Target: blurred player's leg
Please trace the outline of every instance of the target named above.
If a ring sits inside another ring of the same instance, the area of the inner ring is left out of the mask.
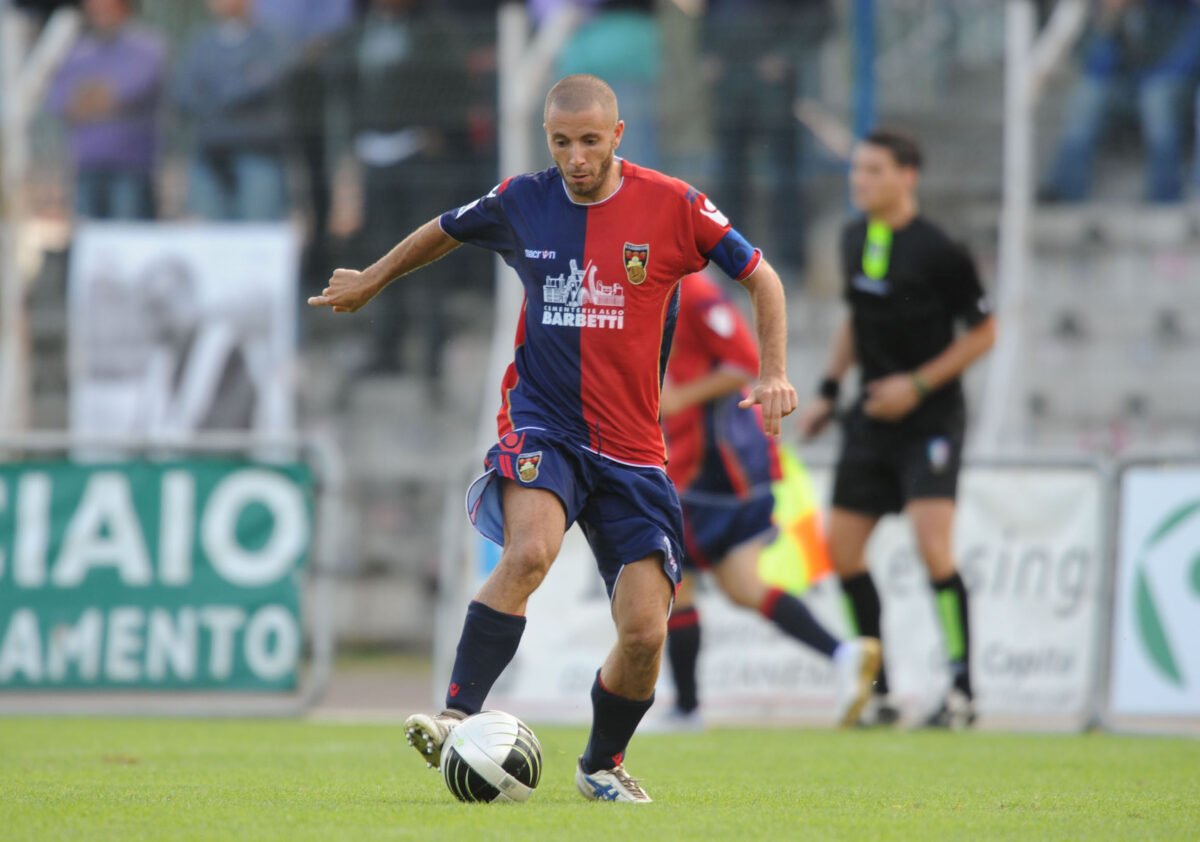
[[[447,692],[444,712],[436,716],[417,714],[406,720],[406,734],[409,742],[435,769],[440,765],[441,745],[462,716],[479,712],[490,689],[516,653],[526,622],[524,612],[528,598],[540,584],[558,554],[565,528],[565,514],[557,496],[546,490],[519,486],[509,480],[502,480],[505,544],[499,563],[468,608]]]
[[[699,726],[698,709],[699,705],[696,670],[701,641],[701,629],[698,612],[694,602],[694,574],[686,573],[678,590],[668,624],[667,652],[676,691],[676,700],[671,719],[680,725],[691,724]]]
[[[955,506],[953,499],[916,499],[907,506],[907,513],[913,524],[919,551],[928,568],[953,684],[950,694],[928,720],[926,724],[937,727],[963,728],[973,724],[975,717],[970,672],[970,631],[967,594],[964,584],[955,567],[952,549],[952,540]]]
[[[721,588],[734,603],[755,610],[785,633],[831,659],[839,644],[838,640],[821,625],[802,601],[780,589],[764,583],[757,572],[758,558],[762,548],[761,542],[753,542],[733,549],[714,569],[714,574]]]
[[[836,722],[843,726],[855,723],[871,695],[873,683],[881,662],[878,640],[867,637],[841,642],[823,626],[800,599],[776,587],[770,586],[763,582],[758,572],[758,558],[763,545],[755,542],[733,549],[714,570],[718,582],[725,593],[737,604],[754,609],[788,635],[834,661],[837,677]]]
[[[575,781],[582,794],[591,799],[643,803],[651,800],[623,768],[624,753],[642,718],[652,705],[667,629],[667,617],[674,586],[664,575],[661,558],[655,555],[627,565],[623,568],[613,593],[612,608],[618,639],[596,678],[592,689],[593,721],[587,747],[580,760]]]

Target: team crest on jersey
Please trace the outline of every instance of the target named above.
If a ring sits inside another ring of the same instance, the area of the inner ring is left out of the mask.
[[[534,481],[538,477],[539,471],[539,467],[542,456],[541,450],[535,452],[520,454],[517,459],[517,472],[521,481],[527,483]]]
[[[635,285],[640,285],[646,278],[649,254],[649,244],[643,244],[637,245],[625,242],[623,252],[623,258],[626,274],[629,282]]]

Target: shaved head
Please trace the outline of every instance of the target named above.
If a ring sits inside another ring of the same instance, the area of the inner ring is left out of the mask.
[[[615,125],[619,118],[617,99],[611,87],[599,77],[588,74],[573,74],[565,77],[557,82],[547,94],[544,110],[544,120],[548,121],[551,109],[556,108],[568,113],[578,113],[589,110],[595,105],[599,105],[608,120]]]

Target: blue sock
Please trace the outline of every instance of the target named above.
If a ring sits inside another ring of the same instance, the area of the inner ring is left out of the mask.
[[[640,721],[653,704],[654,696],[642,701],[634,700],[615,695],[604,687],[598,669],[591,693],[593,708],[593,720],[591,733],[582,760],[583,771],[588,774],[612,768],[623,763],[624,753]]]
[[[761,614],[790,636],[808,645],[827,657],[831,658],[839,643],[817,620],[803,603],[795,597],[777,588],[771,588],[759,608]]]
[[[515,655],[526,624],[526,617],[497,611],[477,601],[473,601],[469,604],[446,698],[446,708],[458,710],[471,715],[479,712],[491,688]]]

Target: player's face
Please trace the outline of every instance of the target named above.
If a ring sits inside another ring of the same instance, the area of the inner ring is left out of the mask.
[[[592,202],[606,198],[615,190],[618,174],[612,167],[623,130],[623,122],[616,120],[598,103],[585,110],[572,113],[553,106],[548,113],[545,128],[550,152],[568,188],[579,201]]]
[[[883,213],[895,208],[915,188],[917,171],[911,168],[899,166],[889,149],[860,142],[854,149],[850,177],[850,185],[853,203],[860,210],[868,214]]]

